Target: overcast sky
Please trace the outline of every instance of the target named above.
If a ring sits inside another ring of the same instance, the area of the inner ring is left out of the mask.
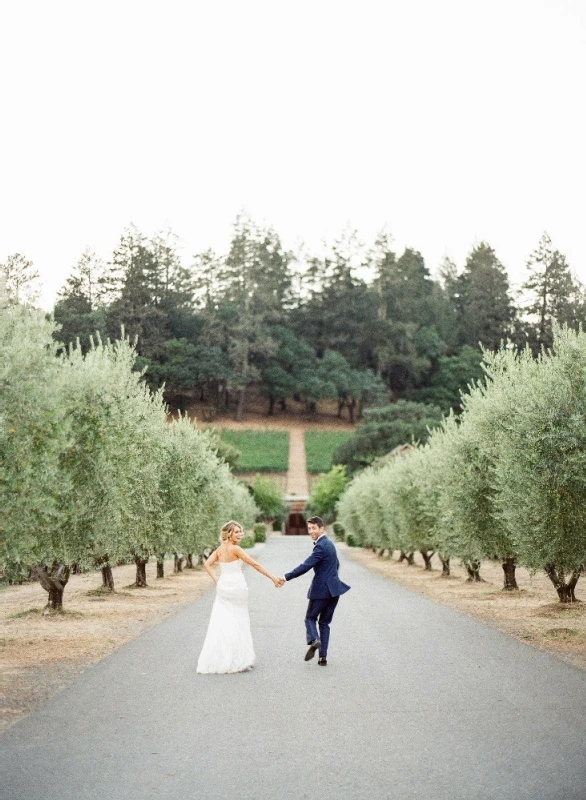
[[[580,0],[354,0],[199,2],[12,0],[0,9],[1,140],[0,261],[17,250],[33,260],[44,280],[43,306],[49,308],[79,254],[88,244],[107,260],[125,225],[135,222],[147,235],[168,224],[182,237],[185,263],[206,247],[226,250],[234,217],[242,208],[274,225],[288,247],[302,240],[316,248],[323,238],[331,240],[350,222],[368,242],[385,223],[394,234],[397,250],[409,245],[421,251],[433,272],[446,254],[461,266],[470,248],[484,238],[494,247],[515,283],[523,279],[526,259],[545,228],[579,277],[586,281],[586,3]]]

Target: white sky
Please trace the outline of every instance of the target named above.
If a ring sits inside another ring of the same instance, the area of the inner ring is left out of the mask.
[[[49,308],[79,254],[88,244],[107,260],[124,227],[132,221],[147,234],[169,224],[184,240],[184,263],[204,248],[227,249],[233,220],[240,208],[273,224],[288,247],[302,239],[314,248],[351,223],[368,242],[387,223],[400,250],[407,245],[420,249],[433,272],[446,254],[461,266],[470,247],[484,238],[494,247],[516,284],[523,279],[525,261],[545,228],[579,277],[586,282],[586,3],[581,0],[339,0],[162,2],[12,0],[1,5],[0,16],[0,112],[0,261],[17,250],[33,260],[44,280],[43,306]]]

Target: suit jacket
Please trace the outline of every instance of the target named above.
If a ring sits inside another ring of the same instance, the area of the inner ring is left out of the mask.
[[[339,596],[348,591],[351,587],[341,581],[338,574],[339,566],[339,561],[334,543],[324,534],[317,541],[309,558],[293,570],[284,576],[287,581],[291,580],[304,574],[313,568],[314,576],[307,595],[309,599],[321,599]]]

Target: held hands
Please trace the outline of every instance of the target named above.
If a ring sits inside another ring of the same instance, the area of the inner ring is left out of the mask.
[[[284,585],[285,581],[284,577],[280,577],[272,576],[272,580],[274,584],[275,588],[280,588]]]

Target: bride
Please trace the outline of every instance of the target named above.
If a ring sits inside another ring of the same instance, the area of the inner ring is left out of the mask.
[[[215,599],[206,636],[197,666],[197,673],[231,673],[244,671],[252,667],[255,661],[255,657],[250,629],[248,606],[248,588],[241,569],[243,561],[272,580],[277,588],[280,584],[279,578],[272,575],[242,549],[239,545],[243,535],[242,526],[233,520],[225,524],[221,530],[221,544],[211,555],[204,564],[206,570],[217,586]],[[217,560],[220,565],[220,575],[219,580],[211,567]]]

